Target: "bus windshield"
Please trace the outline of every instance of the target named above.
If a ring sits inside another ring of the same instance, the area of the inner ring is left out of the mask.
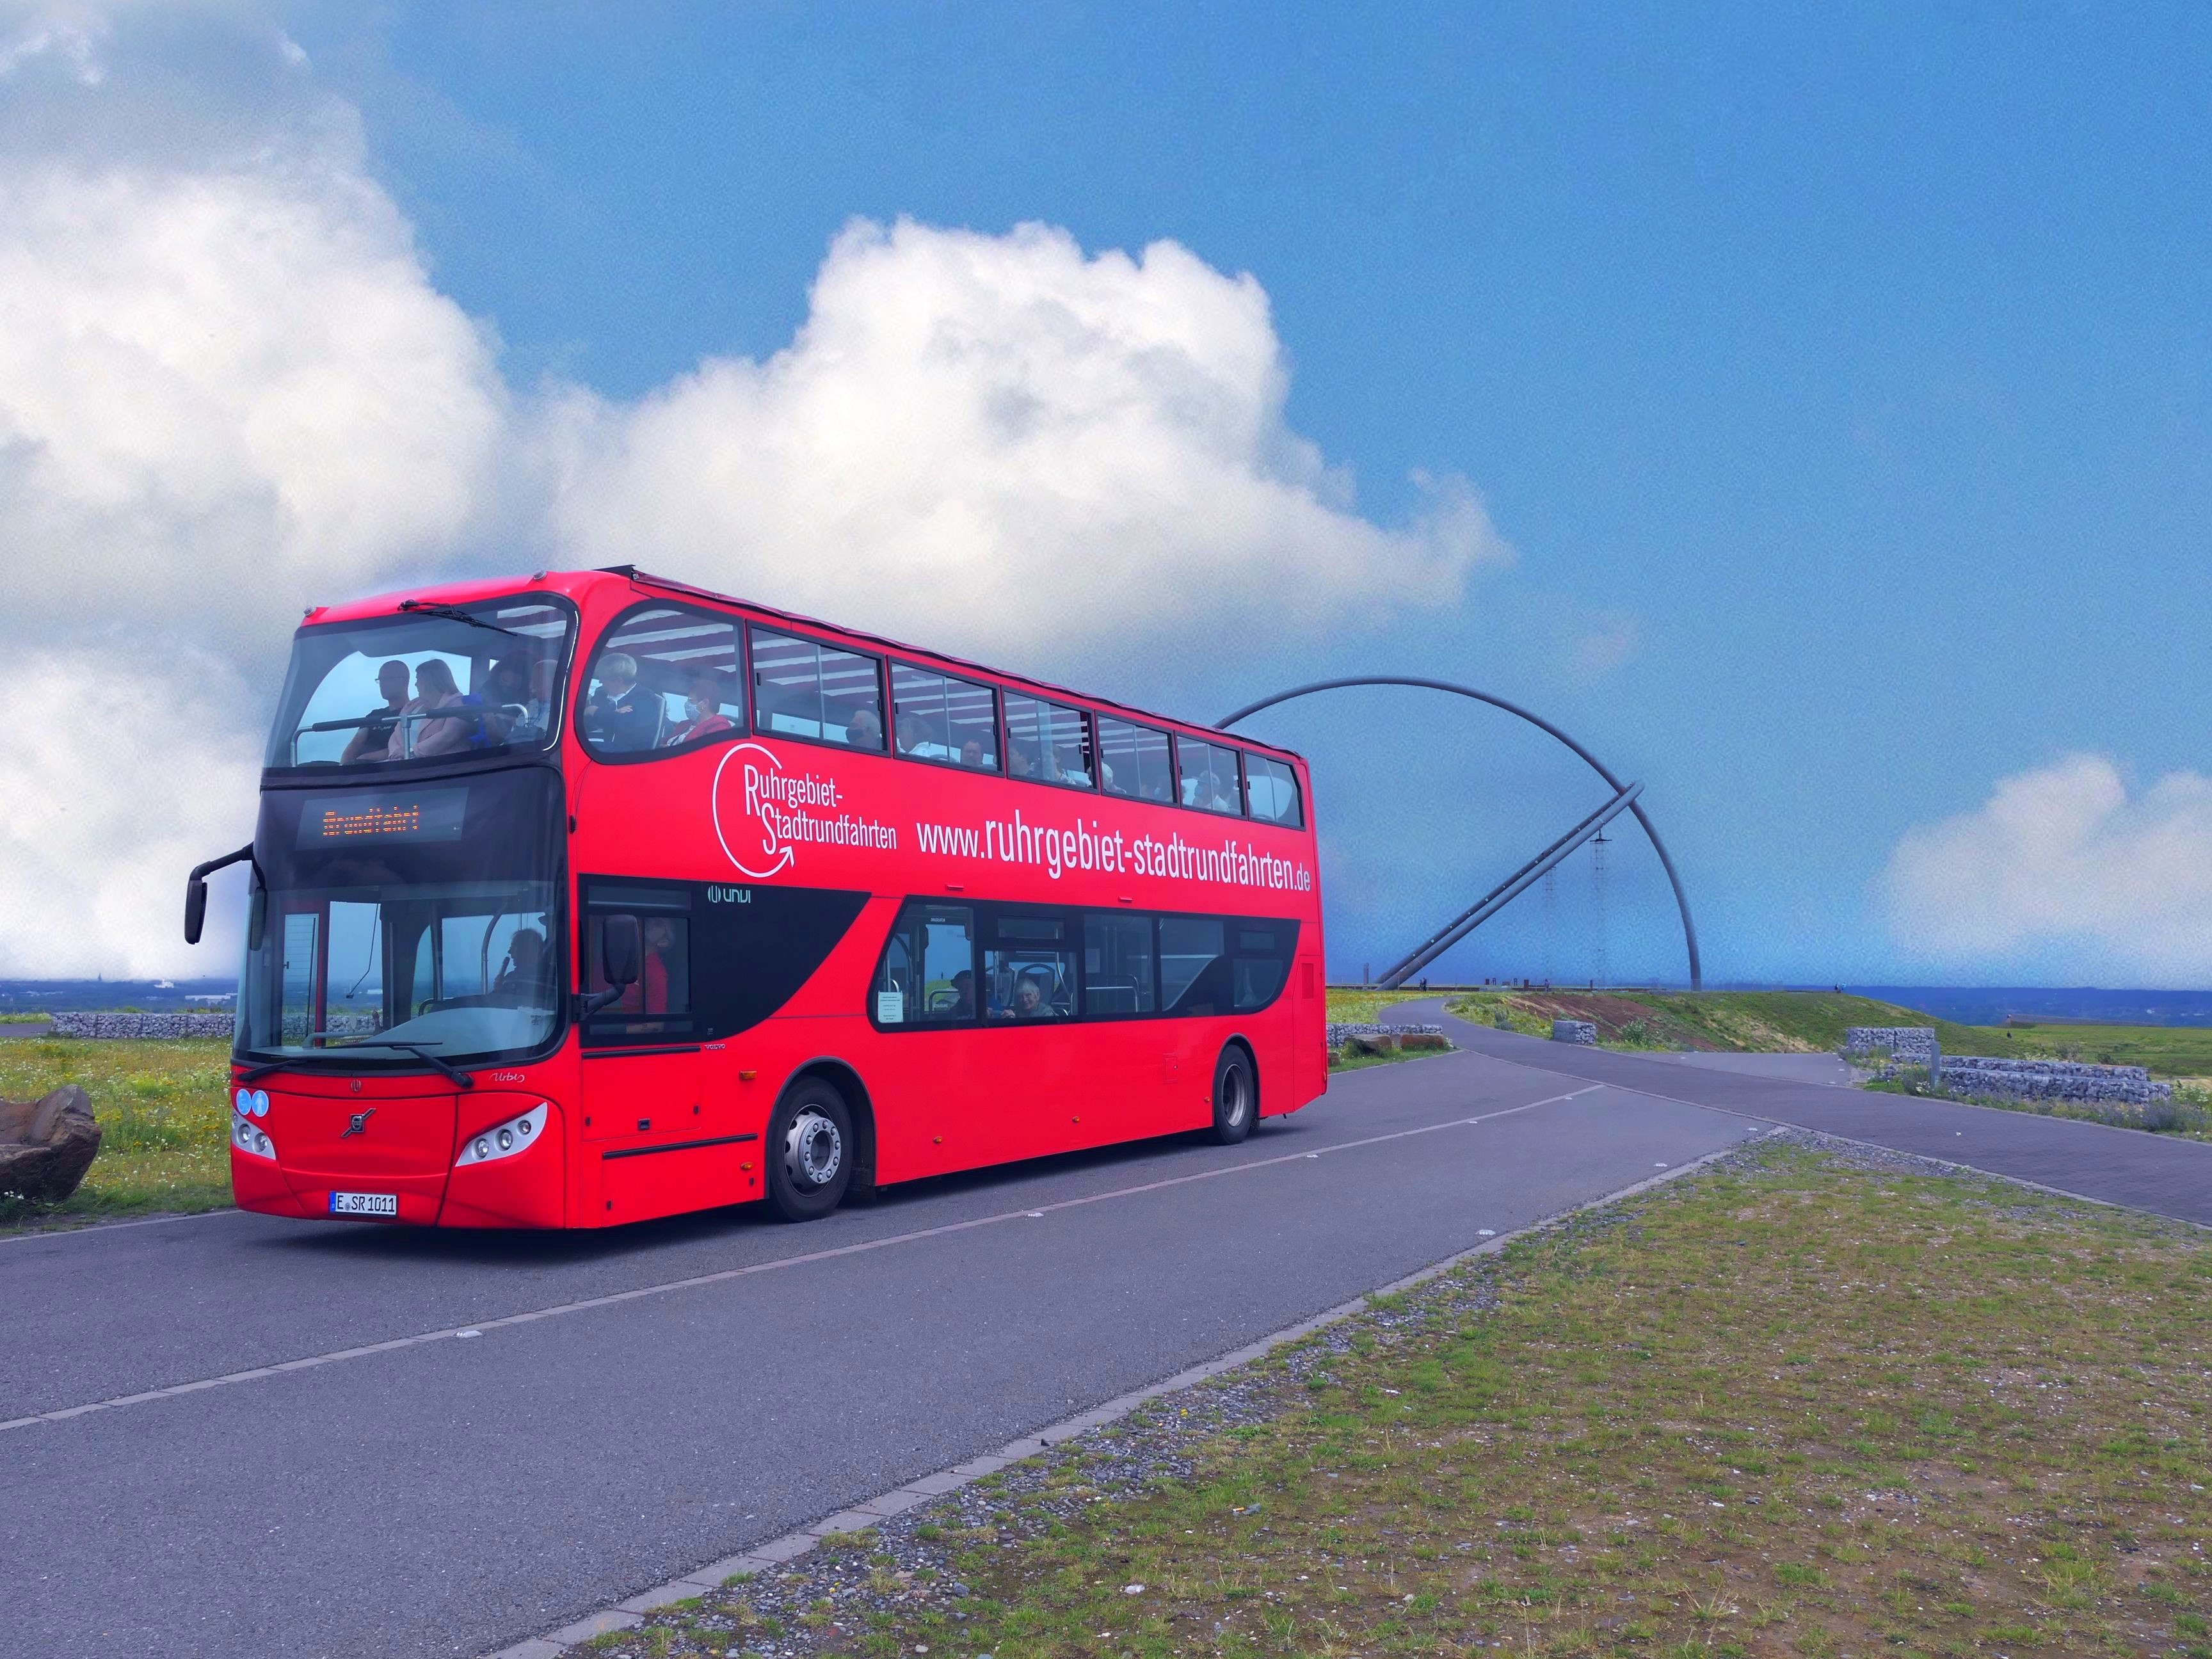
[[[238,1056],[251,1062],[299,1057],[308,1066],[352,1059],[418,1065],[418,1049],[448,1062],[519,1055],[546,1047],[559,1029],[562,1010],[562,798],[559,775],[541,765],[410,786],[267,791],[255,844],[257,873],[238,1025]]]
[[[365,622],[303,629],[295,637],[292,660],[264,763],[272,769],[315,766],[364,766],[478,753],[542,750],[556,737],[573,613],[565,601],[542,595],[519,595],[465,605],[429,607]]]

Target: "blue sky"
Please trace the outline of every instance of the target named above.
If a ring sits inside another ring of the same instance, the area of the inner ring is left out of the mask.
[[[1434,505],[1414,477],[1466,480],[1512,556],[1470,562],[1459,596],[1316,628],[1221,615],[1194,635],[1130,633],[1062,677],[1200,718],[1294,680],[1391,669],[1467,681],[1530,703],[1638,779],[1689,881],[1714,979],[2203,983],[2212,977],[2207,356],[2212,15],[2191,8],[1557,8],[534,6],[283,8],[264,16],[301,49],[314,95],[358,114],[361,167],[405,216],[427,283],[496,337],[495,373],[517,398],[552,384],[647,404],[707,358],[764,362],[792,343],[834,238],[854,219],[1003,235],[1030,221],[1064,228],[1088,254],[1173,240],[1215,272],[1257,282],[1291,380],[1282,422],[1357,486],[1345,510],[1396,532]],[[1262,720],[1315,758],[1330,845],[1334,969],[1385,959],[1601,798],[1573,763],[1492,716],[1379,695]],[[1622,841],[1599,890],[1583,858],[1449,963],[1460,973],[1679,975],[1680,946],[1649,854]],[[251,105],[252,15],[113,40],[185,83],[200,73]],[[1014,629],[1003,658],[1048,674],[1072,653]]]

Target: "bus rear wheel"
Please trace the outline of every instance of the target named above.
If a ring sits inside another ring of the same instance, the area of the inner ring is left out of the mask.
[[[1235,1145],[1249,1136],[1257,1116],[1257,1087],[1249,1054],[1241,1045],[1232,1043],[1224,1048],[1218,1061],[1213,1088],[1212,1136],[1218,1144]]]
[[[769,1200],[773,1209],[784,1221],[799,1222],[818,1218],[834,1210],[843,1198],[851,1182],[855,1145],[850,1111],[842,1094],[825,1080],[807,1078],[790,1091],[775,1116],[765,1149]]]

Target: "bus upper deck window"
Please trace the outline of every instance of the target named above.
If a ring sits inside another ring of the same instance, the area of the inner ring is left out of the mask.
[[[732,618],[690,606],[652,605],[635,609],[618,619],[599,643],[586,676],[579,729],[587,746],[603,754],[687,749],[738,734],[744,722],[744,692],[738,667],[737,624]]]
[[[1088,720],[1078,710],[1010,692],[1006,695],[1009,772],[1013,775],[1085,788],[1092,787],[1093,758]]]
[[[890,665],[896,751],[901,755],[985,770],[998,770],[998,739],[995,694],[990,688],[895,662]]]
[[[1102,715],[1097,720],[1103,787],[1111,793],[1138,799],[1169,803],[1176,798],[1168,736],[1160,731]]]
[[[402,611],[353,623],[304,627],[299,634],[265,761],[268,767],[362,766],[495,750],[542,750],[556,736],[573,612],[564,599],[520,594],[460,605]]]
[[[1295,772],[1288,763],[1248,753],[1243,756],[1249,814],[1255,819],[1293,829],[1303,827],[1303,817]]]
[[[1237,750],[1186,737],[1177,737],[1176,746],[1180,779],[1180,799],[1184,805],[1228,814],[1241,812]]]
[[[750,630],[757,731],[763,734],[793,737],[880,752],[884,744],[880,665],[876,658],[819,644],[815,641],[756,627]]]

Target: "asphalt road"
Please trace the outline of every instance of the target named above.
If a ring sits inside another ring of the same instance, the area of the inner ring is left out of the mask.
[[[157,1653],[482,1655],[1235,1347],[1458,1250],[1742,1139],[1755,1127],[1737,1116],[1552,1078],[1462,1053],[1341,1075],[1327,1099],[1227,1150],[1180,1139],[910,1187],[809,1227],[780,1227],[747,1209],[579,1237],[449,1235],[234,1215],[0,1242],[0,1602],[9,1650],[47,1656]]]
[[[1457,1251],[1790,1121],[2205,1219],[2212,1149],[2087,1126],[1568,1048],[1453,1023],[1469,1051],[1340,1075],[1328,1097],[1232,1149],[1178,1139],[906,1188],[808,1227],[781,1227],[745,1209],[575,1237],[433,1233],[235,1215],[0,1242],[0,1609],[9,1650],[55,1658],[144,1651],[253,1656],[485,1654],[1237,1346]]]

